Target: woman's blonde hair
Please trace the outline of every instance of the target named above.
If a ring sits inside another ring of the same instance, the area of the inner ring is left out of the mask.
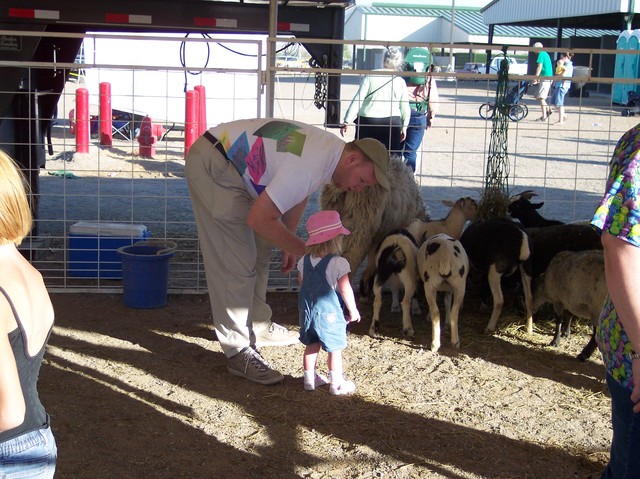
[[[333,254],[342,255],[342,241],[343,235],[339,235],[325,242],[308,246],[305,247],[305,253],[315,257],[322,258],[329,254]]]
[[[0,150],[0,244],[14,243],[19,244],[26,235],[30,232],[32,225],[32,216],[24,184],[24,178],[15,162],[4,151]]]

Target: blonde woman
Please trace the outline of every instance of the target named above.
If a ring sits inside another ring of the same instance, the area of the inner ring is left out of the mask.
[[[346,133],[349,123],[356,123],[356,138],[373,138],[379,140],[391,153],[402,154],[403,144],[411,114],[406,84],[402,77],[398,76],[370,74],[364,77],[345,114],[343,123],[340,129],[342,136]],[[399,49],[391,47],[385,51],[382,69],[377,71],[400,71],[403,61],[403,56]]]
[[[54,321],[54,311],[41,275],[18,251],[17,246],[30,231],[32,222],[31,213],[23,184],[23,177],[9,156],[0,150],[0,477],[53,478],[57,457],[56,444],[49,425],[49,417],[38,397],[37,380],[45,349]]]

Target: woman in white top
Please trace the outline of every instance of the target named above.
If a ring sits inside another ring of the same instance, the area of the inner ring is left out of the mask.
[[[392,153],[402,154],[402,145],[410,119],[411,113],[405,81],[400,76],[382,75],[375,75],[371,74],[364,77],[355,96],[352,100],[347,110],[340,131],[343,136],[349,123],[355,122],[357,126],[356,138],[374,138],[378,140]],[[399,71],[403,61],[403,57],[399,49],[390,46],[385,53],[382,71]]]

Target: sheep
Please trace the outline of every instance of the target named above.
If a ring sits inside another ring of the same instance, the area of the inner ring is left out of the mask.
[[[436,234],[421,245],[417,254],[417,261],[419,274],[424,284],[424,292],[429,308],[432,324],[432,338],[430,350],[437,353],[441,345],[440,334],[440,314],[437,303],[437,291],[446,291],[445,305],[446,309],[446,319],[444,323],[451,326],[451,343],[454,348],[460,349],[460,341],[458,331],[458,319],[466,288],[466,281],[469,269],[469,260],[461,242],[446,234]]]
[[[537,288],[539,282],[543,280],[543,276],[548,266],[557,253],[564,251],[580,251],[590,249],[602,249],[600,237],[589,224],[569,223],[544,227],[524,228],[530,240],[532,252],[531,261],[532,291]],[[510,278],[506,281],[513,283],[515,279]]]
[[[355,273],[366,256],[368,256],[368,265],[361,277],[360,288],[361,295],[367,295],[366,287],[375,270],[375,258],[376,246],[392,231],[401,229],[417,218],[424,220],[429,218],[427,209],[411,170],[398,156],[392,156],[389,169],[390,192],[378,185],[361,192],[344,192],[330,184],[323,187],[320,197],[321,208],[337,210],[345,227],[351,231],[351,235],[345,237],[343,241],[343,255],[349,262],[352,272]]]
[[[455,203],[447,200],[442,202],[452,208],[445,219],[437,221],[425,221],[418,219],[414,220],[405,230],[389,234],[376,249],[375,256],[375,270],[369,285],[374,294],[373,318],[369,333],[372,337],[376,337],[379,330],[379,316],[382,300],[382,287],[389,281],[392,292],[392,311],[400,311],[399,292],[400,287],[404,288],[404,295],[402,304],[403,322],[403,333],[412,337],[414,333],[411,320],[411,313],[417,314],[421,311],[416,300],[412,299],[419,281],[416,260],[417,249],[426,238],[441,232],[447,233],[455,239],[460,237],[464,225],[467,220],[475,218],[477,210],[477,203],[470,197],[458,199]]]
[[[536,211],[544,205],[544,202],[536,203],[531,203],[530,200],[533,196],[538,196],[531,190],[527,190],[517,195],[516,195],[511,198],[508,206],[508,210],[511,217],[519,220],[524,227],[544,227],[563,224],[563,222],[556,220],[550,220],[543,217]]]
[[[417,229],[422,223],[418,221],[411,224],[408,228],[397,232],[393,232],[384,239],[378,248],[375,260],[376,268],[374,276],[372,280],[373,284],[372,288],[374,296],[372,321],[369,331],[370,336],[377,337],[379,330],[379,316],[382,303],[382,288],[386,283],[390,284],[392,295],[392,311],[400,310],[399,294],[400,288],[404,290],[402,305],[403,334],[413,337],[414,331],[412,326],[411,313],[417,314],[421,311],[414,297],[419,280],[416,259],[416,255],[418,250]]]
[[[595,329],[607,295],[607,289],[604,271],[604,255],[602,250],[586,250],[582,251],[563,251],[557,254],[550,263],[543,277],[544,281],[539,282],[535,289],[534,300],[534,311],[547,302],[552,303],[556,316],[555,335],[550,345],[558,347],[561,335],[569,336],[571,320],[563,321],[563,313],[566,311],[576,316],[589,319],[593,327],[593,332],[589,342],[578,356],[579,360],[586,361],[596,348],[595,337]]]
[[[602,249],[600,237],[590,225],[586,224],[571,223],[545,227],[531,228],[524,228],[531,241],[533,253],[532,258],[532,278],[536,279],[544,273],[552,259],[561,251],[579,251],[591,249]]]
[[[493,299],[493,311],[485,332],[490,333],[495,331],[504,302],[500,281],[502,276],[507,276],[519,269],[525,297],[526,319],[526,328],[528,333],[532,333],[531,255],[531,247],[529,238],[523,229],[514,222],[507,218],[501,217],[473,223],[464,231],[460,240],[469,258],[471,266],[487,275]]]
[[[444,199],[442,203],[451,208],[448,214],[444,219],[438,220],[432,220],[424,222],[420,232],[420,243],[437,234],[446,234],[455,239],[459,239],[461,237],[465,222],[474,220],[477,214],[478,203],[470,197],[464,197],[458,199],[455,203]]]

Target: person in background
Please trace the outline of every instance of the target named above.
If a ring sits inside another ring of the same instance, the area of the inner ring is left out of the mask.
[[[604,196],[590,223],[600,232],[604,251],[606,284],[609,294],[604,304],[596,331],[596,338],[606,370],[606,380],[611,398],[611,419],[613,431],[609,462],[602,474],[601,479],[628,479],[640,477],[640,298],[637,291],[638,275],[640,268],[640,204],[637,197],[640,184],[640,123],[624,134],[618,142],[612,158]]]
[[[424,76],[410,76],[405,78],[411,111],[409,124],[407,128],[403,146],[403,156],[405,162],[412,170],[415,174],[417,167],[417,152],[421,145],[425,132],[431,125],[438,111],[439,99],[438,91],[436,81],[431,75],[431,68],[430,66],[427,78]]]
[[[540,86],[536,95],[536,99],[539,103],[541,107],[542,116],[535,121],[545,121],[551,116],[552,111],[546,101],[551,87],[552,81],[551,79],[547,79],[539,80],[537,79],[531,84]],[[536,62],[537,66],[536,69],[535,76],[548,77],[552,77],[554,72],[551,59],[548,53],[544,51],[539,51]],[[537,42],[532,46],[535,48],[543,48],[542,42]]]
[[[406,85],[401,76],[369,74],[364,77],[344,116],[344,120],[339,132],[344,136],[350,123],[356,122],[356,138],[374,138],[381,142],[390,153],[401,154],[402,145],[410,119],[410,110]],[[377,71],[399,71],[403,61],[402,53],[396,47],[390,47],[385,51],[382,69]]]
[[[330,395],[349,395],[356,391],[355,383],[343,379],[342,351],[347,345],[346,332],[347,322],[360,322],[360,314],[357,308],[354,294],[349,279],[350,266],[347,260],[341,256],[342,237],[351,233],[343,227],[338,211],[326,210],[311,215],[307,222],[308,239],[305,244],[305,254],[298,263],[300,289],[298,302],[300,330],[300,341],[306,346],[303,359],[304,375],[304,389],[310,391],[328,383],[327,378],[317,373],[316,368],[318,354],[321,348],[328,352]],[[345,319],[336,287],[349,312],[349,317]]]
[[[282,251],[282,273],[290,273],[296,265],[296,258],[305,252],[304,241],[295,234],[310,195],[331,182],[340,190],[359,192],[377,184],[388,190],[389,153],[381,143],[373,139],[356,140],[347,143],[331,132],[299,122],[274,119],[246,119],[218,125],[205,132],[189,149],[185,164],[185,172],[199,237],[216,335],[227,360],[227,371],[255,383],[267,385],[282,382],[282,374],[271,368],[257,349],[263,346],[284,346],[298,343],[298,334],[272,321],[272,312],[266,300],[270,261],[274,244]]]
[[[37,385],[39,373],[46,347],[54,322],[54,310],[41,274],[18,252],[17,246],[30,231],[32,223],[31,212],[24,186],[24,179],[12,159],[0,150],[0,478],[53,478],[57,459],[57,446],[49,424],[49,417],[39,398]]]
[[[562,125],[567,118],[565,112],[564,101],[565,97],[571,86],[571,80],[559,80],[555,82],[551,103],[558,108],[558,121],[554,124]],[[566,78],[571,78],[573,75],[572,53],[561,53],[559,58],[556,63],[555,75],[561,75]]]

